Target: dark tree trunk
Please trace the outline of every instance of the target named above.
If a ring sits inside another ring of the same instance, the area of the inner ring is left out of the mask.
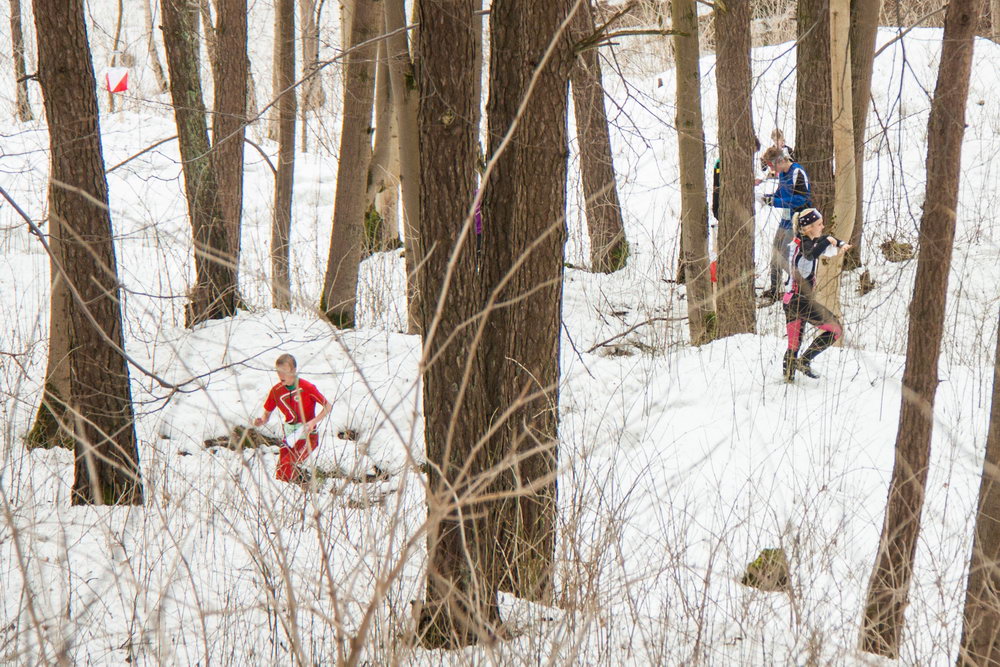
[[[426,593],[419,630],[422,643],[430,648],[453,648],[496,637],[500,623],[496,576],[488,560],[491,553],[483,503],[476,499],[489,465],[482,442],[489,421],[483,393],[468,390],[482,375],[476,341],[477,327],[467,325],[480,309],[477,286],[474,230],[469,212],[475,189],[476,136],[473,89],[473,0],[427,0],[420,5],[421,40],[418,46],[421,61],[419,89],[429,91],[422,99],[419,113],[421,170],[421,237],[426,243],[425,265],[419,273],[422,294],[421,329],[424,333],[423,403],[425,408],[425,448],[430,465],[428,503],[428,563]]]
[[[995,359],[991,411],[978,503],[978,507],[964,609],[962,637],[958,662],[959,667],[974,667],[1000,664],[1000,337],[998,337]]]
[[[350,41],[352,50],[347,57],[344,78],[344,105],[331,243],[320,306],[321,313],[337,328],[351,328],[355,326],[356,291],[362,251],[367,172],[372,150],[371,124],[373,105],[375,64],[377,57],[377,46],[374,42],[354,51],[355,46],[371,39],[376,33],[381,3],[376,0],[355,0]]]
[[[32,120],[33,116],[28,95],[28,83],[26,77],[26,67],[22,25],[21,6],[20,0],[10,0],[10,22],[12,50],[16,88],[16,114],[19,121],[24,122]]]
[[[72,504],[141,504],[143,499],[128,373],[123,347],[121,302],[99,128],[96,84],[86,30],[83,0],[34,0],[34,11],[38,44],[38,71],[49,128],[50,154],[49,216],[58,221],[63,235],[57,259],[75,293],[68,306],[68,320],[59,324],[68,328],[70,385],[68,401],[76,444]]]
[[[830,0],[799,0],[797,21],[798,41],[797,51],[796,122],[795,150],[799,161],[809,175],[814,205],[827,217],[832,217],[834,188],[833,161],[832,97],[830,37]]]
[[[243,196],[244,150],[247,114],[249,71],[247,13],[247,0],[217,0],[217,24],[215,30],[218,46],[214,84],[214,103],[216,112],[213,117],[212,142],[212,157],[218,184],[218,196],[232,259],[233,270],[237,275],[241,246],[241,231]],[[235,305],[239,307],[238,294]]]
[[[275,308],[289,310],[291,305],[291,291],[289,267],[290,257],[289,240],[290,236],[294,169],[296,108],[295,73],[295,0],[277,0],[275,11],[275,31],[281,37],[277,56],[278,112],[278,158],[271,237],[271,281],[272,303]]]
[[[625,236],[614,168],[599,57],[597,48],[589,48],[577,54],[571,76],[576,126],[579,143],[580,162],[586,213],[591,245],[591,270],[610,273],[624,267],[628,256],[628,244]],[[592,36],[595,30],[590,0],[582,0],[573,20],[573,42]]]
[[[557,494],[556,482],[559,366],[567,161],[567,85],[574,58],[569,32],[558,33],[572,3],[562,0],[544,4],[521,0],[499,0],[491,5],[491,92],[488,110],[492,156],[498,159],[485,189],[483,278],[486,289],[505,304],[502,314],[490,318],[486,375],[496,382],[492,414],[502,422],[490,444],[490,460],[503,468],[497,484],[511,496],[493,507],[498,555],[493,562],[502,569],[500,587],[526,599],[549,601],[552,596]],[[511,126],[537,63],[542,68],[509,144],[501,150],[502,139]],[[546,51],[554,39],[556,45],[543,65]]]
[[[218,195],[217,178],[210,149],[200,78],[198,51],[198,0],[161,0],[161,17],[180,152],[182,158],[186,198],[193,231],[196,284],[192,289],[184,323],[190,327],[210,319],[219,319],[234,315],[237,307],[237,265],[223,213],[222,200]]]
[[[926,172],[929,176],[919,234],[919,253],[913,296],[911,300],[906,363],[902,383],[902,399],[895,449],[896,455],[888,496],[886,513],[876,562],[870,579],[861,635],[862,649],[884,656],[897,656],[907,602],[927,478],[941,342],[958,201],[961,149],[975,31],[983,0],[952,0],[947,9],[939,71],[929,119]]]
[[[716,8],[717,78],[720,155],[722,163],[720,193],[719,247],[717,277],[717,331],[719,337],[754,332],[756,315],[754,284],[754,203],[753,188],[755,136],[753,128],[751,103],[750,28],[751,9],[749,0],[730,0],[724,9]]]
[[[852,0],[850,36],[852,80],[852,92],[855,156],[855,174],[857,185],[855,221],[850,241],[853,247],[845,253],[844,268],[850,270],[861,266],[861,251],[864,222],[864,140],[866,135],[868,114],[871,103],[870,99],[873,62],[881,0]]]
[[[705,145],[701,106],[699,57],[700,53],[696,5],[694,0],[672,0],[671,5],[672,28],[677,31],[673,37],[676,71],[676,119],[681,187],[681,211],[683,246],[681,263],[685,268],[686,296],[690,337],[693,345],[704,344],[714,338],[715,318],[709,272],[708,233],[708,213],[705,182]]]

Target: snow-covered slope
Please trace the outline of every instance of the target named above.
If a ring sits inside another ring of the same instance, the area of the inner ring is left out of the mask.
[[[542,609],[505,596],[502,609],[518,636],[494,646],[441,655],[408,648],[404,634],[412,624],[410,601],[421,597],[425,521],[418,338],[403,335],[402,260],[395,252],[372,257],[363,267],[360,329],[335,333],[313,315],[327,251],[337,161],[324,152],[297,155],[293,253],[294,313],[270,311],[267,285],[271,173],[256,151],[248,150],[241,286],[252,309],[231,320],[185,330],[179,325],[191,254],[176,145],[167,143],[113,171],[109,178],[130,352],[148,368],[184,389],[173,393],[137,371],[133,377],[147,505],[142,508],[69,508],[73,456],[63,451],[26,453],[18,438],[30,423],[46,361],[48,261],[7,206],[0,207],[0,307],[8,326],[0,330],[3,438],[0,455],[0,662],[33,663],[65,656],[79,663],[272,664],[336,662],[371,610],[363,656],[371,664],[469,662],[583,664],[875,664],[855,649],[861,603],[878,541],[897,425],[909,294],[916,262],[890,264],[874,248],[889,235],[914,242],[923,194],[926,126],[941,31],[917,29],[877,58],[873,89],[875,108],[868,136],[865,261],[878,288],[858,297],[855,275],[844,281],[846,344],[819,357],[820,380],[779,383],[784,321],[777,307],[758,311],[759,335],[737,336],[695,349],[686,345],[684,290],[672,284],[679,206],[671,71],[627,81],[607,72],[620,184],[633,256],[628,268],[612,276],[567,271],[562,359],[559,570],[560,609]],[[988,411],[1000,287],[1000,235],[992,221],[1000,195],[993,157],[1000,149],[1000,99],[995,94],[1000,46],[978,40],[964,149],[961,199],[927,501],[901,663],[952,663],[959,638],[964,579]],[[205,449],[201,443],[258,414],[279,351],[297,355],[302,373],[335,402],[313,463],[330,476],[312,493],[273,481],[276,449]],[[37,220],[44,217],[47,162],[45,124],[2,122],[2,184]],[[794,146],[794,48],[788,43],[755,50],[755,120],[762,141],[779,125]],[[175,132],[166,110],[149,105],[102,118],[106,163],[116,164]],[[736,583],[744,567],[764,547],[786,548],[792,569],[791,595],[764,593]],[[582,265],[588,250],[578,196],[571,193],[569,261]],[[707,137],[715,137],[713,57],[703,59]],[[758,215],[758,266],[776,221],[764,211]],[[386,480],[364,485],[346,479],[377,467],[390,473]],[[345,427],[360,431],[358,443],[336,437]]]

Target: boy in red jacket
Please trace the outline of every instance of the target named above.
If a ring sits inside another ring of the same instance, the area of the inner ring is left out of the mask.
[[[286,441],[280,450],[276,474],[278,480],[289,482],[308,482],[308,477],[298,464],[306,459],[311,452],[318,447],[318,435],[315,431],[316,424],[330,413],[332,406],[313,384],[297,376],[297,362],[291,354],[282,354],[276,359],[275,368],[279,381],[270,390],[265,401],[263,416],[254,420],[253,425],[258,428],[268,422],[273,411],[277,408],[285,418],[284,433],[286,438],[297,432],[297,440],[293,442]],[[320,413],[316,415],[316,405],[322,406]]]

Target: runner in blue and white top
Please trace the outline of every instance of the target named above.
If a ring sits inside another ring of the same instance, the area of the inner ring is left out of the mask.
[[[780,210],[780,222],[773,241],[770,268],[770,285],[761,297],[772,301],[777,299],[779,279],[782,272],[788,273],[785,250],[793,238],[792,223],[792,216],[796,213],[812,206],[811,188],[808,175],[802,166],[792,160],[784,149],[773,146],[766,150],[762,158],[778,176],[778,186],[775,192],[762,197],[764,203]]]

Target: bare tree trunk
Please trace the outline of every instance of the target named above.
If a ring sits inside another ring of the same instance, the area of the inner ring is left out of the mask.
[[[837,165],[835,176],[835,192],[832,222],[827,228],[827,232],[840,239],[851,239],[857,205],[857,181],[855,173],[855,149],[851,75],[851,60],[849,39],[850,25],[850,0],[830,0],[831,14],[830,24],[831,28],[832,122],[835,161]],[[840,278],[843,265],[843,255],[838,255],[820,262],[817,280],[817,300],[841,320],[842,314],[840,299]]]
[[[682,263],[685,267],[688,319],[691,343],[696,346],[714,339],[715,319],[709,274],[708,231],[708,213],[705,180],[705,145],[701,105],[699,57],[700,53],[696,5],[694,0],[671,0],[672,28],[677,32],[672,36],[675,54],[678,146],[681,187],[681,210],[683,245]]]
[[[394,246],[394,235],[384,224],[385,216],[384,208],[376,205],[383,200],[379,195],[395,188],[397,176],[392,172],[394,162],[398,162],[398,134],[396,130],[390,88],[387,53],[385,41],[380,41],[378,47],[378,60],[376,69],[374,107],[375,113],[375,132],[374,147],[368,175],[366,201],[365,247],[367,252],[381,252]]]
[[[386,33],[391,35],[387,40],[391,91],[399,136],[400,174],[400,185],[402,201],[406,268],[407,274],[408,333],[419,333],[420,298],[417,274],[423,247],[419,235],[419,186],[420,182],[417,116],[419,102],[414,65],[412,61],[405,31],[406,19],[403,0],[384,0],[385,22]],[[416,44],[418,30],[414,31],[412,38]]]
[[[150,0],[141,0],[143,6],[145,26],[147,33],[147,51],[149,62],[154,74],[157,84],[158,91],[162,93],[169,91],[169,85],[156,47],[155,38],[155,33],[152,10],[150,4]]]
[[[483,373],[476,354],[477,328],[468,326],[479,310],[474,231],[469,211],[475,188],[476,126],[472,123],[474,59],[471,31],[473,0],[427,0],[420,5],[421,40],[418,45],[421,62],[419,88],[427,91],[419,111],[421,174],[420,202],[421,236],[427,243],[426,264],[419,275],[421,293],[427,296],[421,303],[421,330],[425,332],[423,358],[423,403],[425,408],[425,445],[429,466],[428,518],[431,524],[427,539],[428,561],[425,600],[417,629],[422,643],[427,648],[455,648],[492,639],[500,634],[496,573],[489,560],[492,553],[484,503],[477,499],[491,464],[482,443],[489,417],[482,392],[468,391]]]
[[[1000,43],[1000,0],[991,0],[991,16],[993,41]]]
[[[362,250],[362,228],[365,210],[366,179],[372,150],[370,130],[374,92],[374,65],[378,54],[375,42],[355,50],[355,46],[371,39],[375,34],[378,17],[379,0],[356,0],[351,29],[350,45],[351,51],[347,58],[344,77],[344,106],[334,213],[329,257],[319,309],[331,323],[340,328],[351,328],[355,326],[356,291]]]
[[[34,0],[34,11],[38,48],[38,71],[49,128],[50,159],[49,213],[64,233],[57,258],[75,294],[69,303],[67,320],[59,324],[68,328],[70,383],[69,402],[76,442],[72,504],[142,504],[143,498],[128,372],[123,347],[121,302],[100,136],[96,82],[87,38],[83,0]]]
[[[961,149],[975,32],[983,0],[952,0],[947,9],[938,78],[930,112],[926,170],[928,179],[919,239],[919,255],[909,321],[907,355],[902,384],[902,398],[895,450],[896,454],[878,554],[869,583],[861,634],[862,650],[896,658],[907,604],[927,478],[941,342],[958,201]]]
[[[832,104],[830,45],[830,0],[799,0],[797,24],[798,36],[797,54],[796,117],[796,136],[795,147],[798,160],[809,175],[814,206],[829,218],[834,200]]]
[[[213,73],[217,71],[218,51],[218,41],[212,14],[211,0],[198,0],[199,9],[204,37],[206,51],[209,61],[210,68]]]
[[[505,304],[502,314],[489,320],[485,374],[491,381],[479,383],[489,393],[494,419],[502,420],[490,442],[490,460],[502,468],[495,488],[512,496],[493,505],[500,587],[526,599],[550,601],[553,591],[553,568],[558,490],[555,477],[558,461],[558,395],[567,162],[567,86],[574,58],[569,31],[560,29],[574,3],[569,0],[540,3],[523,0],[496,0],[491,6],[491,93],[488,107],[490,152],[496,162],[484,192],[482,281],[491,297]],[[517,122],[509,143],[501,150],[504,134]],[[528,90],[535,67],[541,69]]]
[[[67,414],[67,402],[70,396],[70,376],[69,361],[70,349],[69,332],[67,325],[71,304],[71,296],[60,264],[63,232],[57,216],[50,216],[48,222],[48,239],[50,251],[50,290],[49,345],[46,372],[41,401],[33,424],[25,439],[28,449],[62,447],[72,450],[76,447],[72,431],[72,419]]]
[[[111,67],[117,67],[119,63],[119,50],[121,43],[121,38],[124,15],[124,0],[118,0],[116,26],[113,41],[111,62],[110,63]],[[108,104],[109,112],[113,114],[116,110],[115,99],[115,94],[108,90]]]
[[[25,51],[23,38],[21,5],[19,0],[10,0],[10,22],[12,49],[16,90],[16,114],[19,121],[24,122],[32,120],[33,116],[28,95],[26,72]]]
[[[300,0],[299,6],[302,41],[302,50],[303,76],[316,72],[319,65],[318,61],[319,53],[319,27],[316,0]],[[322,108],[326,102],[325,92],[321,84],[321,80],[318,75],[310,78],[302,84],[302,98],[303,144],[305,144],[305,134],[306,112],[315,111]]]
[[[601,69],[597,48],[589,48],[577,54],[571,75],[572,89],[579,146],[585,207],[591,244],[591,270],[610,273],[624,267],[628,256],[628,243],[625,235],[617,189],[604,97]],[[589,0],[582,0],[573,22],[574,42],[592,36],[596,29]]]
[[[190,327],[207,320],[228,317],[235,314],[237,305],[237,274],[236,255],[230,244],[230,234],[225,221],[221,199],[218,195],[217,178],[210,147],[200,79],[198,52],[198,0],[161,0],[164,41],[168,64],[172,97],[183,169],[186,196],[193,231],[196,280],[186,311],[186,326]]]
[[[974,667],[1000,664],[1000,337],[998,337],[995,359],[990,420],[985,452],[963,616],[963,629],[957,666],[962,667]]]
[[[212,144],[212,158],[218,185],[218,195],[234,272],[238,272],[241,243],[241,230],[243,199],[244,146],[247,114],[249,71],[248,47],[247,0],[217,0],[217,24],[215,30],[217,37],[218,50],[213,78],[215,113],[213,117]],[[235,306],[240,308],[239,297],[237,293]]]
[[[292,87],[295,82],[295,0],[277,0],[275,12],[275,32],[282,37],[277,62],[278,68],[278,90],[282,92],[277,104],[279,121],[279,146],[277,172],[275,183],[274,208],[271,238],[271,281],[272,303],[275,308],[289,310],[291,305],[291,292],[289,266],[290,259],[289,240],[290,236],[294,165],[296,108],[296,91]]]
[[[726,8],[716,7],[716,32],[719,139],[722,168],[721,172],[719,233],[717,317],[718,337],[755,332],[756,309],[755,302],[753,160],[755,145],[751,109],[750,22],[751,11],[749,0],[732,0],[726,3]]]
[[[864,146],[870,102],[874,54],[881,0],[851,0],[851,17],[850,36],[852,92],[856,188],[856,203],[855,222],[850,240],[852,248],[848,250],[844,258],[844,266],[848,271],[861,266],[861,249],[864,224]]]

